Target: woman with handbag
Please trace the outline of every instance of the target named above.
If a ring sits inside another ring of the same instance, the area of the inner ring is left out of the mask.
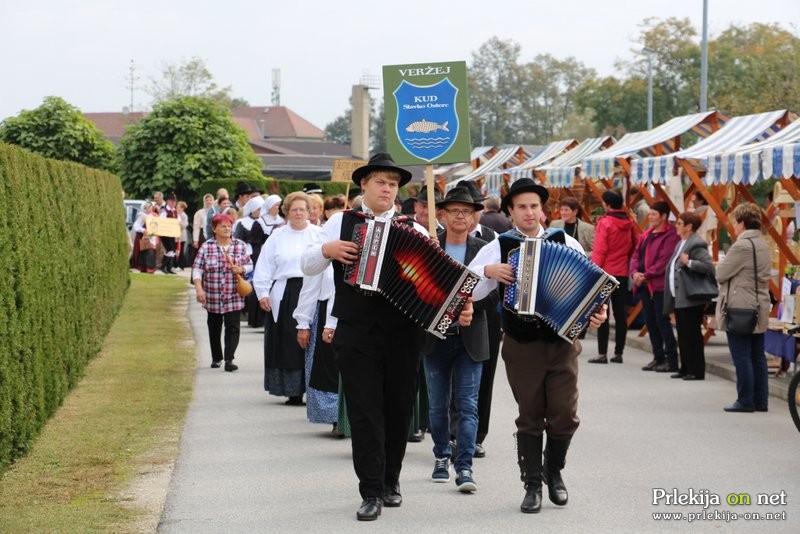
[[[213,237],[204,242],[197,254],[193,265],[192,278],[196,291],[196,298],[208,312],[207,322],[212,356],[211,368],[219,368],[224,358],[224,371],[235,372],[239,368],[233,362],[240,335],[240,313],[244,305],[244,298],[237,290],[238,279],[253,269],[252,261],[246,250],[246,244],[242,241],[232,237],[233,218],[224,214],[217,214],[212,219],[211,224]],[[224,326],[224,352],[220,339]]]
[[[300,263],[301,255],[306,248],[313,243],[320,228],[311,224],[308,219],[310,206],[309,195],[299,191],[288,194],[283,203],[282,208],[288,224],[273,232],[262,249],[254,274],[254,286],[261,308],[266,311],[264,346],[265,374],[264,387],[271,395],[288,397],[287,405],[303,405],[305,357],[305,350],[297,343],[297,322],[293,317],[303,283],[303,274]]]
[[[681,239],[676,246],[665,273],[664,314],[674,313],[676,318],[680,364],[678,372],[672,374],[670,378],[688,380],[703,380],[705,373],[704,341],[701,329],[704,311],[707,305],[717,294],[714,278],[714,268],[707,244],[696,232],[701,225],[701,219],[696,213],[684,212],[678,216],[674,226]]]
[[[725,258],[717,267],[717,280],[720,284],[716,315],[718,329],[727,331],[727,339],[737,376],[737,401],[723,409],[727,412],[739,412],[768,411],[768,373],[764,348],[764,333],[767,329],[771,305],[768,288],[771,264],[769,247],[761,235],[761,209],[753,203],[744,203],[737,206],[732,213],[734,230],[737,235],[736,241],[730,248]]]

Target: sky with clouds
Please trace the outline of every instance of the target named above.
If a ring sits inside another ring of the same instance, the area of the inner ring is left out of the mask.
[[[433,0],[405,0],[399,3],[356,0],[263,1],[155,0],[1,0],[0,5],[0,120],[40,105],[44,97],[55,94],[87,112],[118,111],[131,104],[129,70],[132,60],[135,66],[134,110],[147,109],[152,99],[144,90],[165,64],[176,64],[195,56],[203,59],[219,86],[231,86],[233,96],[244,98],[252,105],[270,104],[272,69],[281,70],[281,103],[322,128],[348,109],[351,87],[367,75],[379,81],[382,65],[471,60],[472,53],[494,36],[520,44],[522,62],[544,52],[561,59],[572,56],[602,75],[613,75],[615,60],[633,59],[644,18],[687,17],[701,31],[703,0],[640,1],[622,0],[564,0],[557,2],[507,0],[446,2]],[[800,38],[800,0],[709,0],[709,35],[711,39],[732,24],[777,23]]]

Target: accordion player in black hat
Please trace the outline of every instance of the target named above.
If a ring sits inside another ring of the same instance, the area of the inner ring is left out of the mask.
[[[577,413],[577,387],[578,355],[581,351],[580,340],[571,343],[557,334],[555,330],[540,320],[526,320],[504,307],[502,311],[502,322],[505,336],[501,353],[504,360],[508,378],[519,412],[516,421],[518,462],[526,493],[521,505],[521,511],[525,513],[539,513],[542,502],[542,483],[547,483],[550,501],[562,507],[567,504],[568,494],[561,475],[570,441],[579,424]],[[500,285],[501,295],[506,285],[516,284],[516,276],[507,258],[512,249],[519,246],[519,237],[543,237],[544,231],[539,221],[543,208],[549,197],[548,189],[527,178],[522,178],[513,183],[502,203],[502,211],[511,216],[515,234],[504,233],[481,249],[469,265],[470,270],[484,277],[473,293],[473,298],[479,300]],[[607,314],[605,305],[590,318],[589,325],[596,328],[605,320]],[[583,253],[583,249],[575,239],[565,235],[565,246]],[[544,433],[548,441],[544,447]]]
[[[407,442],[412,408],[416,397],[419,362],[425,342],[425,332],[384,297],[362,293],[345,281],[345,267],[352,264],[358,256],[359,248],[350,240],[356,225],[371,217],[392,218],[396,216],[394,201],[399,188],[411,179],[411,173],[395,164],[390,155],[385,153],[372,156],[367,165],[357,168],[352,175],[353,182],[364,192],[361,211],[350,210],[334,214],[320,231],[315,242],[304,251],[301,262],[304,275],[317,275],[333,262],[335,293],[335,303],[331,314],[338,319],[337,329],[327,341],[332,343],[342,382],[352,434],[353,463],[358,480],[362,503],[356,514],[359,521],[370,521],[379,518],[384,507],[399,507],[402,502],[399,485],[399,478]],[[469,302],[457,320],[465,326],[471,322],[472,306]],[[424,227],[407,220],[418,232],[428,235]]]

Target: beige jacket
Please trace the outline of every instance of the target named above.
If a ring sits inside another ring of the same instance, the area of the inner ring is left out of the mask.
[[[595,226],[580,219],[577,219],[577,236],[570,236],[575,237],[583,248],[587,257],[591,258],[595,236]],[[559,228],[564,229],[564,221],[560,219],[557,219],[550,222],[549,228]]]
[[[745,230],[730,248],[724,260],[717,266],[716,277],[719,284],[719,295],[716,311],[718,330],[725,331],[726,327],[724,316],[722,312],[726,304],[731,307],[752,309],[757,307],[759,315],[758,324],[754,333],[762,333],[767,330],[771,305],[769,294],[769,283],[771,264],[770,251],[759,230]],[[753,249],[751,242],[755,247],[756,262],[757,290],[754,274]]]

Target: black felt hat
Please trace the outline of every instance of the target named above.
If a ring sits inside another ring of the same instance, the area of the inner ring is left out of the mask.
[[[467,188],[460,186],[456,186],[451,189],[442,200],[436,203],[436,208],[444,208],[452,203],[457,203],[470,205],[477,211],[481,211],[485,207],[479,202],[475,202],[470,192]]]
[[[323,194],[322,187],[315,183],[305,183],[303,187],[302,191],[307,194]]]
[[[236,196],[244,195],[253,193],[255,191],[252,186],[248,182],[241,181],[236,184]]]
[[[427,184],[420,189],[420,190],[415,200],[419,202],[428,202],[427,189]],[[441,193],[438,188],[434,187],[434,203],[439,203],[442,199]]]
[[[396,165],[392,159],[390,154],[386,153],[379,153],[372,156],[369,160],[367,165],[357,168],[352,174],[352,180],[356,185],[360,187],[362,178],[366,177],[370,172],[377,171],[391,171],[399,173],[401,177],[398,185],[401,187],[410,181],[412,177],[411,172]]]
[[[474,202],[482,202],[487,199],[482,194],[479,187],[474,181],[470,180],[460,180],[456,185],[456,187],[463,187],[467,188]]]
[[[544,205],[547,201],[549,197],[549,191],[544,187],[535,183],[531,178],[522,178],[512,183],[506,196],[502,198],[501,209],[507,216],[509,213],[508,208],[512,201],[515,195],[527,192],[537,193],[540,198],[541,204]]]

